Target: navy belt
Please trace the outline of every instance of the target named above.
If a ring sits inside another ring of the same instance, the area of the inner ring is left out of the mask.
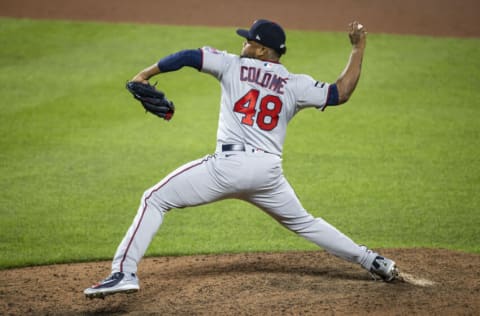
[[[244,145],[242,144],[223,144],[221,148],[222,148],[222,152],[231,151],[246,151],[246,149]]]

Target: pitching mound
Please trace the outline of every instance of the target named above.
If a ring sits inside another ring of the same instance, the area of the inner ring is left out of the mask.
[[[383,249],[382,253],[395,259],[407,280],[403,282],[386,283],[372,280],[368,273],[359,267],[345,262],[322,251],[312,252],[265,253],[146,258],[141,262],[139,274],[142,289],[137,293],[128,295],[120,294],[102,299],[91,300],[84,297],[83,289],[108,275],[110,271],[110,262],[57,265],[0,271],[0,315],[89,315],[93,314],[176,315],[316,315],[360,314],[407,315],[417,314],[432,315],[475,315],[480,311],[480,255],[433,249]]]

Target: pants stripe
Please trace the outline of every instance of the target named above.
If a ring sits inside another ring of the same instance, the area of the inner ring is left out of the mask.
[[[151,191],[149,195],[145,198],[144,205],[141,216],[134,231],[123,256],[120,265],[120,272],[123,272],[123,264],[126,259],[127,255],[128,252],[134,239],[141,224],[144,216],[146,212],[148,204],[147,205],[148,200],[151,196],[174,178],[189,170],[202,164],[212,157],[208,155],[208,157],[197,163],[187,167],[185,169],[181,170],[176,173],[172,175],[162,183],[156,188]]]

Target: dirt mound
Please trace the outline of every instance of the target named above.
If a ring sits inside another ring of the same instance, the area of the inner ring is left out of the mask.
[[[336,258],[323,251],[311,252],[261,253],[148,258],[143,260],[140,266],[141,291],[128,295],[120,294],[102,299],[91,300],[84,297],[82,290],[109,274],[110,262],[58,265],[0,271],[0,300],[0,315],[88,315],[92,314],[179,315],[309,315],[369,314],[398,315],[426,314],[433,315],[475,315],[480,311],[480,256],[444,250],[428,249],[383,249],[382,253],[395,259],[404,274],[408,275],[408,282],[385,283],[380,281],[373,281],[365,270]]]

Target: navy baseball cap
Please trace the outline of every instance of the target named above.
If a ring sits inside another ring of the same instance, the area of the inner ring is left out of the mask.
[[[241,29],[237,29],[237,34],[249,40],[257,42],[265,46],[273,49],[281,55],[286,53],[286,44],[285,46],[286,37],[285,32],[279,24],[264,19],[260,19],[255,21],[249,30]]]

